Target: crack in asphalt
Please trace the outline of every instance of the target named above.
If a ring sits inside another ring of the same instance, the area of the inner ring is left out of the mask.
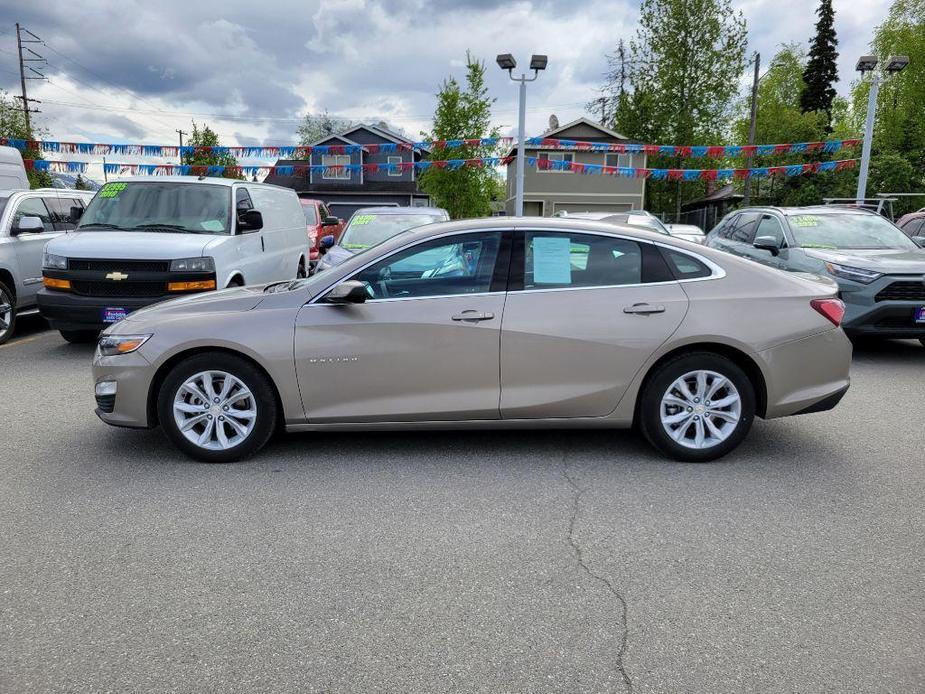
[[[627,693],[632,694],[633,690],[633,682],[626,670],[623,661],[626,652],[628,639],[628,606],[625,598],[614,586],[608,578],[594,572],[585,561],[583,551],[581,547],[575,538],[575,528],[581,500],[585,490],[579,486],[569,472],[568,451],[563,452],[562,464],[563,468],[563,475],[573,492],[572,508],[569,523],[567,539],[581,569],[592,579],[596,581],[615,597],[620,606],[622,631],[618,651],[616,655],[616,668],[622,679]]]

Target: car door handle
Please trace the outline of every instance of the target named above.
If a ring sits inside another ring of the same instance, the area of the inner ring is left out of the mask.
[[[665,306],[661,305],[654,306],[646,303],[638,303],[628,307],[624,307],[623,312],[627,314],[645,315],[665,312]]]
[[[459,321],[476,322],[494,319],[494,314],[491,312],[481,312],[474,310],[466,310],[458,314],[452,316],[452,321]]]

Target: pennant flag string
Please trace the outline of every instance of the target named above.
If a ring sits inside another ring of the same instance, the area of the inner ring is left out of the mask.
[[[391,143],[320,145],[304,146],[228,147],[85,143],[0,138],[0,144],[15,147],[21,150],[31,149],[60,154],[115,155],[150,157],[168,157],[189,156],[201,153],[233,156],[237,158],[259,158],[308,159],[313,154],[393,153],[416,150],[450,149],[462,147],[492,147],[502,144],[513,144],[512,137],[498,137]],[[860,138],[785,144],[691,146],[596,142],[538,137],[526,140],[526,146],[552,149],[631,154],[657,155],[690,158],[729,158],[822,152],[831,154],[844,149],[857,147],[861,142]]]
[[[344,173],[410,172],[424,172],[432,169],[455,170],[465,167],[489,167],[505,165],[514,160],[513,156],[499,157],[408,162],[337,165],[333,166],[303,164],[267,166],[226,166],[116,163],[108,162],[103,165],[106,175],[182,175],[205,176],[213,175],[248,176],[272,174],[283,176],[303,176],[316,174],[341,177]],[[560,171],[586,175],[605,175],[627,178],[646,178],[654,180],[688,181],[703,180],[739,180],[768,177],[789,177],[855,168],[858,160],[853,159],[756,168],[694,169],[670,169],[608,166],[553,160],[531,156],[526,158],[526,164],[539,170]],[[85,172],[88,163],[40,160],[26,160],[26,169]]]

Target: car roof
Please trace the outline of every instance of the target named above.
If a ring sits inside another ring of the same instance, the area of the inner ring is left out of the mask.
[[[145,182],[170,183],[177,182],[190,184],[195,183],[228,187],[238,184],[246,185],[250,187],[263,187],[287,190],[294,190],[287,187],[264,183],[255,182],[239,179],[233,179],[221,177],[207,176],[155,175],[153,176],[132,176],[114,181],[122,183]]]
[[[840,205],[815,205],[811,206],[795,207],[773,206],[752,206],[737,209],[729,214],[744,212],[775,211],[788,216],[807,214],[829,214],[838,215],[861,214],[872,214],[879,216],[875,211],[848,205],[844,206]]]
[[[430,207],[392,206],[371,206],[357,209],[354,214],[362,213],[367,214],[373,213],[378,214],[406,214],[410,212],[422,214],[437,214],[449,216],[447,212],[444,208]]]

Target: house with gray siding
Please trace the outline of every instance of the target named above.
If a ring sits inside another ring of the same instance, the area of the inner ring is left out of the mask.
[[[289,176],[270,174],[264,182],[293,188],[302,197],[322,200],[337,217],[348,218],[357,208],[369,206],[428,206],[431,200],[419,187],[417,173],[412,166],[402,170],[390,170],[383,167],[376,171],[363,170],[352,171],[334,168],[319,172],[297,172]],[[311,152],[308,160],[279,160],[276,165],[320,165],[328,167],[339,167],[351,164],[395,164],[420,160],[424,153],[410,148],[411,140],[381,126],[373,125],[359,125],[335,135],[331,135],[311,144],[315,146],[326,145],[355,145],[361,149],[348,153],[333,153]],[[392,151],[382,151],[369,145],[389,145],[400,145]]]
[[[540,161],[547,159],[599,165],[629,167],[646,167],[646,154],[629,154],[526,145],[525,156],[539,159],[536,166],[526,166],[524,181],[524,214],[530,216],[551,216],[560,211],[575,212],[617,212],[633,209],[642,209],[644,202],[645,179],[553,170],[542,165]],[[575,140],[602,143],[636,143],[631,140],[587,118],[581,118],[544,133],[542,138]],[[516,159],[507,164],[507,198],[505,207],[507,215],[514,215],[515,209]],[[510,153],[516,155],[516,144]]]

